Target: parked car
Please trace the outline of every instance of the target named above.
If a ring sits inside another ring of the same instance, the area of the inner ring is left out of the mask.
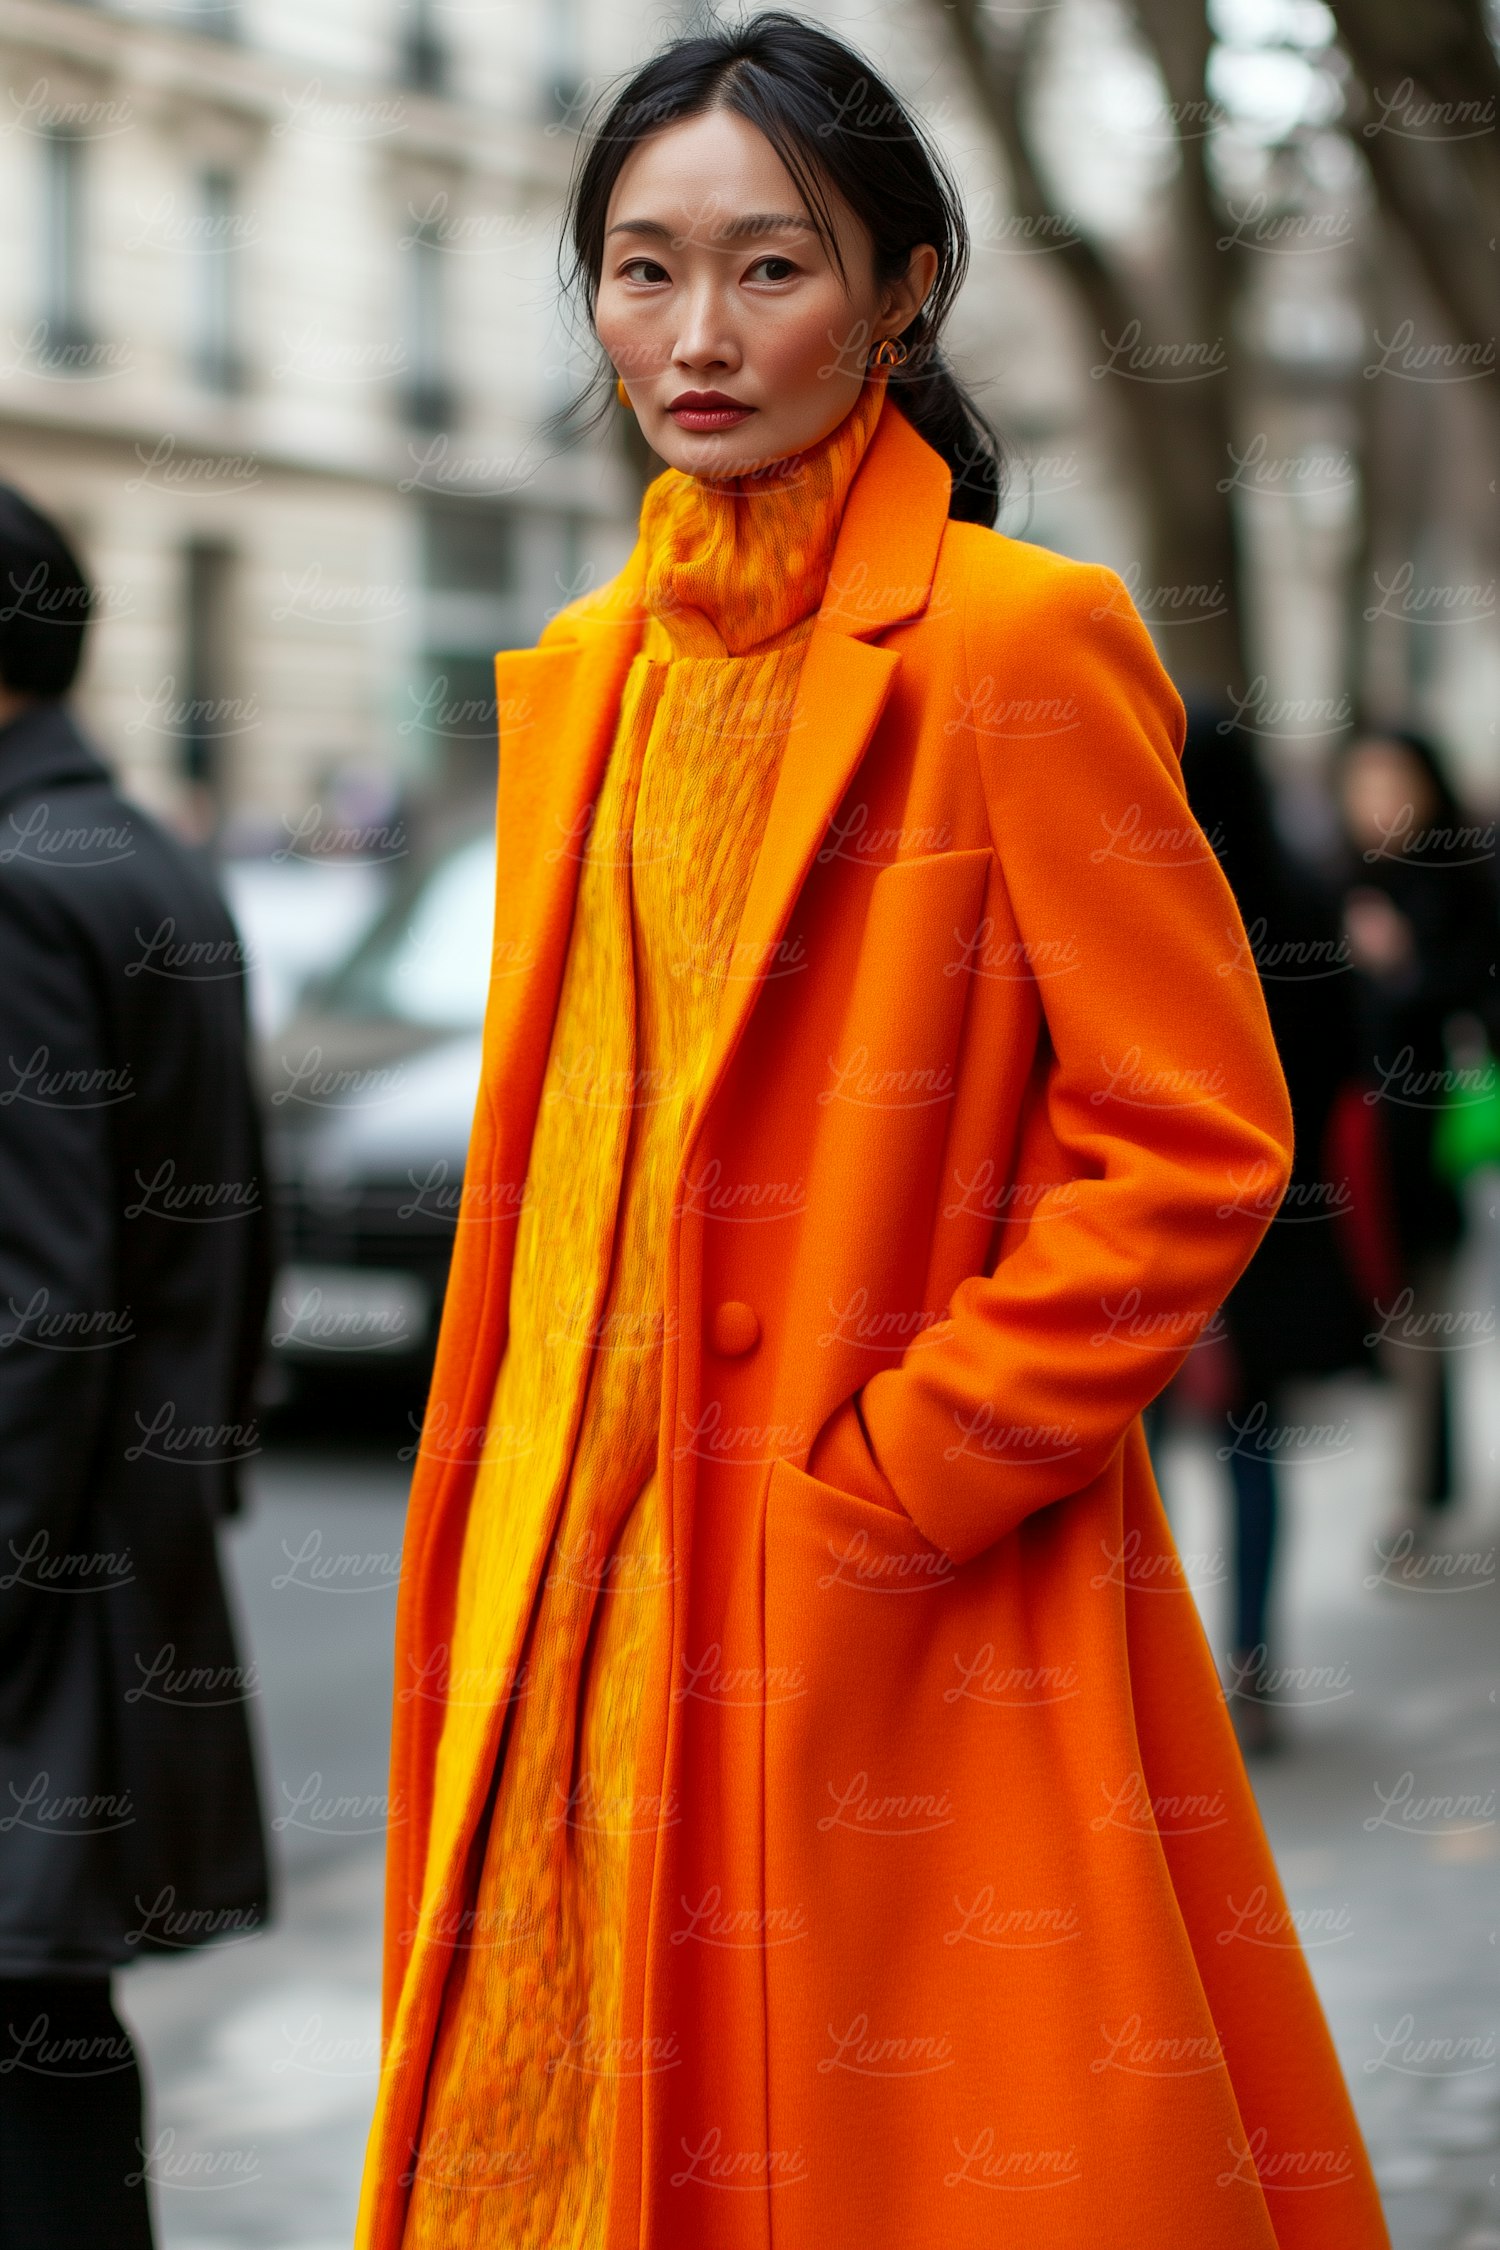
[[[311,979],[345,956],[374,919],[390,892],[392,871],[376,864],[333,860],[314,862],[266,853],[225,859],[218,868],[220,883],[244,947],[252,1024],[257,1037],[268,1040],[285,1028]]]
[[[377,918],[333,969],[312,981],[285,1029],[261,1042],[261,1072],[268,1124],[268,1158],[277,1196],[282,1259],[268,1327],[272,1369],[282,1371],[281,1391],[304,1391],[322,1375],[378,1370],[413,1391],[426,1384],[449,1265],[481,1058],[481,1035],[492,944],[494,846],[487,825],[404,877]]]

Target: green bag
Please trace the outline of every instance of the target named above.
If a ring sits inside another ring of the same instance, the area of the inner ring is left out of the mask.
[[[1483,1166],[1500,1166],[1500,1065],[1482,1037],[1473,1043],[1449,1041],[1449,1055],[1455,1081],[1437,1121],[1432,1144],[1432,1160],[1435,1171],[1456,1188]]]

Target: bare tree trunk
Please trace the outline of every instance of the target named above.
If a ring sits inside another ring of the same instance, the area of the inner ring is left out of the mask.
[[[1187,316],[1204,335],[1223,340],[1223,378],[1198,387],[1191,413],[1181,421],[1176,456],[1178,484],[1174,513],[1227,590],[1233,612],[1232,672],[1223,673],[1220,693],[1242,686],[1246,678],[1245,562],[1234,514],[1232,490],[1223,483],[1231,464],[1240,361],[1234,340],[1236,281],[1231,252],[1220,246],[1223,231],[1207,172],[1208,135],[1206,130],[1179,132],[1174,263],[1179,262]],[[1185,121],[1204,114],[1211,38],[1202,0],[1136,0],[1136,19],[1153,50],[1174,116]]]
[[[1486,400],[1493,443],[1500,449],[1500,369],[1497,365],[1495,239],[1500,232],[1500,68],[1474,0],[1330,0],[1343,44],[1362,84],[1352,138],[1368,166],[1383,215],[1408,240],[1431,296],[1465,353],[1478,395]]]
[[[1200,140],[1184,143],[1184,176],[1176,199],[1179,246],[1170,264],[1172,333],[1151,293],[1073,230],[1045,187],[1027,139],[1021,104],[1044,15],[1029,14],[1019,37],[1007,42],[985,30],[983,0],[931,0],[1007,168],[1014,213],[1023,224],[1056,240],[1056,260],[1101,346],[1100,366],[1114,374],[1113,403],[1125,422],[1150,544],[1139,600],[1170,669],[1185,692],[1221,698],[1244,687],[1246,674],[1241,562],[1229,491],[1221,489],[1228,471],[1232,373],[1231,286],[1224,259],[1214,248],[1218,235]],[[1202,105],[1208,33],[1195,0],[1150,0],[1148,36],[1154,35],[1172,102]]]

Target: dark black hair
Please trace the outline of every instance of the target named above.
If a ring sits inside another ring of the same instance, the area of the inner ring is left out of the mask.
[[[58,527],[12,487],[0,483],[0,685],[15,694],[51,699],[66,695],[79,667],[84,634],[92,608],[92,594],[73,550]]]
[[[1432,793],[1432,811],[1424,827],[1460,828],[1468,817],[1434,742],[1424,734],[1408,727],[1387,725],[1375,720],[1365,720],[1343,741],[1338,755],[1341,768],[1361,745],[1374,740],[1400,747],[1424,773]],[[1419,836],[1406,839],[1408,843],[1421,840]]]
[[[717,109],[731,110],[764,133],[800,190],[819,239],[842,275],[827,188],[835,190],[871,236],[878,285],[904,276],[913,249],[926,242],[938,251],[938,271],[926,304],[902,335],[910,356],[889,377],[892,395],[919,433],[944,459],[952,473],[951,517],[994,526],[1001,494],[1002,464],[998,438],[940,353],[939,336],[969,265],[969,239],[958,188],[944,159],[917,120],[858,52],[820,27],[787,11],[772,8],[740,22],[679,37],[658,51],[612,96],[600,97],[604,115],[587,124],[568,200],[565,233],[572,255],[564,283],[581,290],[591,326],[603,264],[607,209],[618,176],[634,147],[665,126]],[[581,400],[557,419],[564,424],[614,372],[602,366]]]

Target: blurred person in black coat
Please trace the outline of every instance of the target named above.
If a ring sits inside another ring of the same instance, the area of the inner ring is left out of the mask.
[[[65,539],[13,490],[0,486],[0,2250],[140,2250],[150,2242],[151,2149],[134,2046],[113,2010],[111,1972],[133,1959],[255,1930],[268,1910],[267,1862],[247,1711],[256,1683],[236,1649],[217,1552],[216,1525],[237,1503],[238,1466],[256,1448],[251,1399],[271,1274],[260,1138],[247,1070],[242,950],[212,880],[193,855],[118,792],[66,706],[93,599]]]
[[[1498,1047],[1494,830],[1462,807],[1429,740],[1410,731],[1367,728],[1353,735],[1341,754],[1338,779],[1346,843],[1345,924],[1360,1005],[1361,1067],[1375,1098],[1388,1192],[1391,1281],[1376,1310],[1382,1360],[1407,1396],[1409,1440],[1402,1508],[1393,1535],[1404,1550],[1421,1552],[1454,1493],[1452,1359],[1471,1334],[1453,1300],[1455,1259],[1465,1230],[1462,1201],[1434,1163],[1434,1140],[1449,1091],[1465,1096],[1448,1043],[1457,1029]]]
[[[1330,1163],[1329,1124],[1341,1092],[1356,1075],[1360,1058],[1353,981],[1335,893],[1289,854],[1276,832],[1269,793],[1249,738],[1236,722],[1211,707],[1190,708],[1182,764],[1190,805],[1233,890],[1250,948],[1229,973],[1258,974],[1289,1091],[1296,1133],[1292,1179],[1254,1257],[1152,1420],[1157,1428],[1174,1403],[1193,1403],[1209,1416],[1232,1482],[1235,1516],[1232,1641],[1226,1683],[1242,1746],[1258,1752],[1276,1741],[1275,1684],[1268,1616],[1278,1525],[1278,1474],[1289,1461],[1307,1457],[1316,1444],[1285,1417],[1285,1386],[1291,1381],[1369,1367],[1368,1320],[1345,1253],[1342,1219],[1348,1189]],[[1234,1190],[1254,1199],[1258,1186],[1249,1180]]]

